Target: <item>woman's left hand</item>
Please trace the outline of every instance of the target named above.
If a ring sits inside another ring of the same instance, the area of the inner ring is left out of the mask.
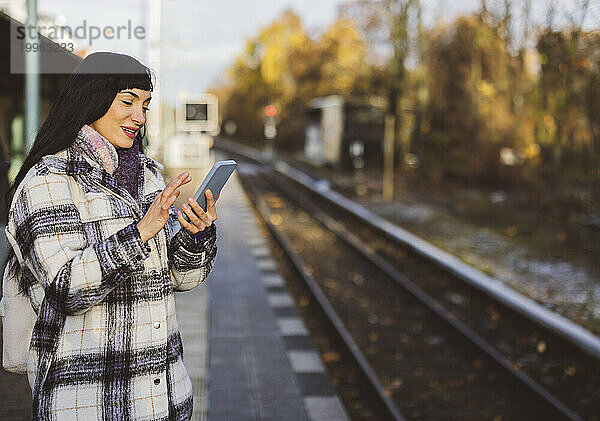
[[[210,226],[217,218],[215,203],[218,198],[213,198],[212,191],[208,190],[205,192],[207,207],[206,213],[193,197],[189,198],[187,203],[182,206],[183,211],[187,215],[191,222],[191,223],[185,219],[181,210],[177,210],[177,216],[181,226],[187,229],[190,233],[195,234]]]

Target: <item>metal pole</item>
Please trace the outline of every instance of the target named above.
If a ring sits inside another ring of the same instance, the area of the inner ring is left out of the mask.
[[[395,124],[395,119],[394,115],[390,113],[385,116],[384,141],[384,163],[383,186],[383,200],[393,200],[394,190],[394,158],[395,150],[394,152]]]
[[[39,125],[40,103],[40,69],[41,41],[38,37],[37,29],[31,35],[30,28],[37,28],[37,0],[27,0],[27,12],[28,16],[27,20],[26,43],[32,46],[37,46],[36,52],[32,47],[29,52],[25,51],[25,121],[26,119],[25,128],[25,156],[33,145]]]
[[[166,144],[162,138],[163,134],[162,119],[162,85],[161,80],[162,76],[161,59],[162,0],[150,0],[148,3],[148,22],[149,26],[148,49],[149,66],[154,72],[156,77],[152,94],[151,110],[148,114],[148,118],[147,125],[149,141],[149,149],[150,155],[154,155],[155,159],[162,161],[168,151],[165,150]]]

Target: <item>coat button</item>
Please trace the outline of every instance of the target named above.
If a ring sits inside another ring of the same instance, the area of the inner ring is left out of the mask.
[[[159,321],[155,321],[157,322],[154,322],[153,326],[155,329],[159,329],[161,327],[161,323]]]
[[[154,383],[155,385],[159,385],[160,384],[160,380],[161,379],[158,378],[154,379]]]

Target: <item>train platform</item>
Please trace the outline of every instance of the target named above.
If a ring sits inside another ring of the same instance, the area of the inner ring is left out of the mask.
[[[218,250],[215,265],[207,281],[191,291],[176,295],[178,318],[184,345],[184,361],[194,384],[194,420],[344,420],[348,418],[331,384],[319,355],[313,346],[308,331],[295,309],[292,297],[287,293],[284,279],[280,276],[235,172],[224,189],[217,203]],[[194,186],[202,180],[204,174],[192,174]],[[182,191],[181,198],[188,198],[196,187]]]
[[[278,272],[265,239],[258,226],[238,178],[235,172],[224,189],[217,203],[218,250],[214,268],[206,281],[190,291],[176,294],[177,317],[183,341],[185,364],[193,383],[194,395],[194,420],[347,420],[348,416],[334,390],[318,353],[313,346],[309,333],[296,311],[292,297],[287,293],[285,281]],[[27,419],[31,408],[30,391],[24,376],[13,375],[0,369],[0,394],[3,403],[0,407],[0,419]],[[191,196],[207,170],[191,171],[193,182],[184,187],[176,205]],[[167,182],[183,170],[167,169],[163,173]]]

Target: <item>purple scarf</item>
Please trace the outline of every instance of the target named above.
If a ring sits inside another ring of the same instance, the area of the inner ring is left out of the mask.
[[[118,165],[113,175],[120,186],[128,190],[132,197],[140,204],[138,180],[139,172],[139,155],[140,147],[137,135],[131,148],[117,148],[118,160]]]
[[[110,174],[114,176],[118,184],[128,190],[132,197],[139,203],[138,185],[139,161],[139,156],[140,146],[136,136],[132,147],[125,149],[121,148],[117,149],[105,138],[98,132],[87,124],[82,126],[81,131],[84,135],[79,145],[84,151],[93,157]]]

